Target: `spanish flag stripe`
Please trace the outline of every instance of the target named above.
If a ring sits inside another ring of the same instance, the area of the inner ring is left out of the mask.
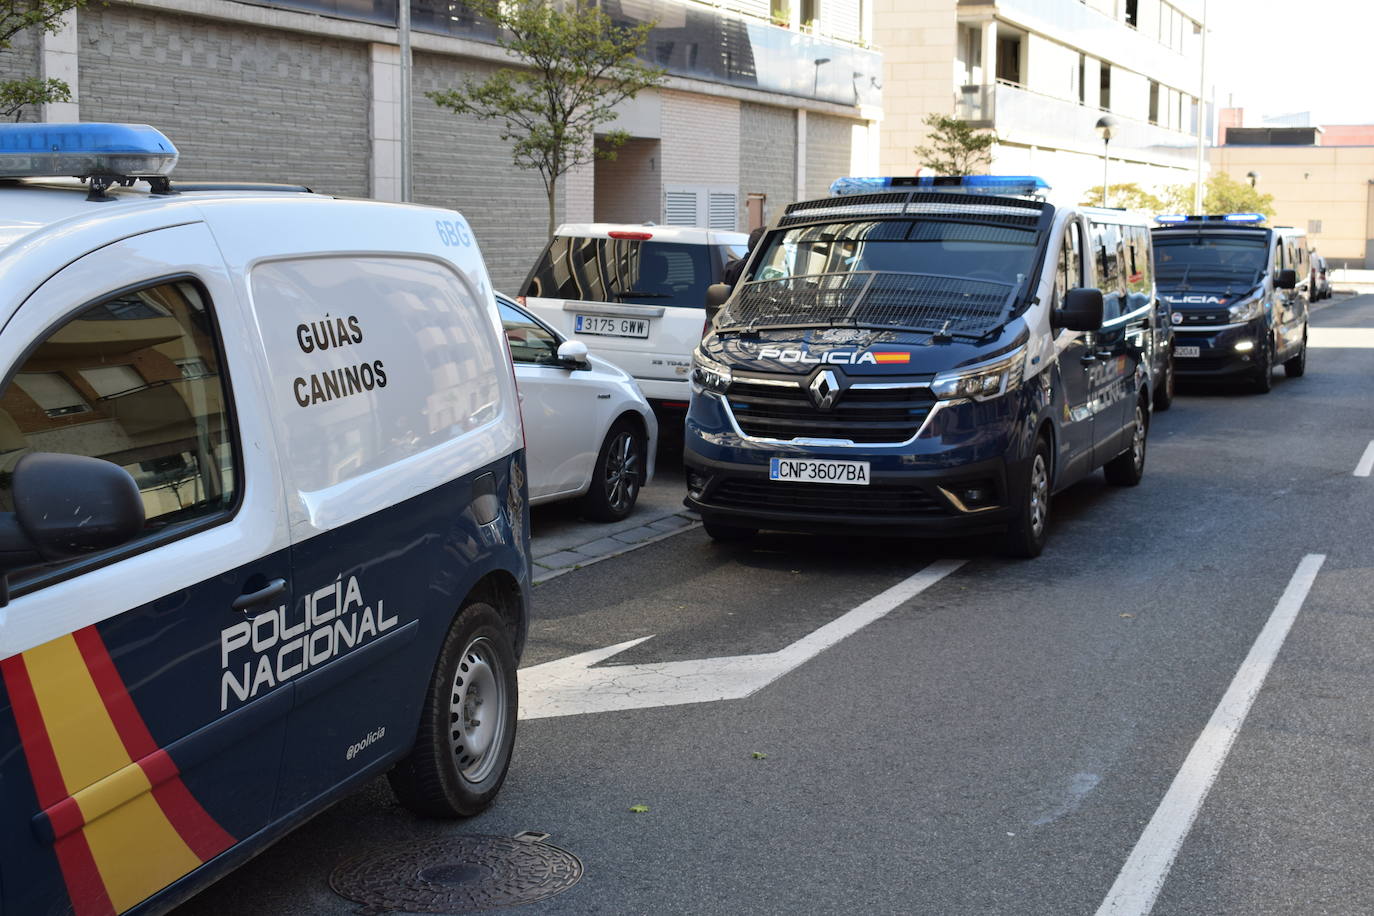
[[[14,656],[0,662],[0,668],[11,703],[39,803],[47,809],[57,804],[70,815],[65,821],[79,816],[79,811],[67,812],[75,804],[70,802],[23,656]],[[55,843],[55,853],[76,916],[107,916],[115,911],[96,866],[91,850],[83,834],[76,832],[64,837]]]
[[[185,843],[204,862],[231,846],[235,841],[208,814],[184,785],[174,761],[166,751],[158,747],[131,698],[96,628],[89,627],[73,634],[109,713],[126,748],[145,773],[155,799],[169,821]]]
[[[28,650],[25,657],[44,725],[53,747],[67,793],[73,795],[125,767],[132,762],[107,711],[73,637],[67,635]]]
[[[139,760],[157,751],[158,747],[137,710],[96,628],[92,626],[79,630],[72,634],[106,709],[131,760]]]

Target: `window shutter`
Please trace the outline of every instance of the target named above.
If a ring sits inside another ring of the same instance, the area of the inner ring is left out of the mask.
[[[665,191],[665,224],[672,226],[698,226],[698,192],[689,190]]]
[[[709,195],[708,220],[708,227],[715,230],[736,231],[738,223],[738,201],[737,194],[730,192],[723,192],[711,191]]]

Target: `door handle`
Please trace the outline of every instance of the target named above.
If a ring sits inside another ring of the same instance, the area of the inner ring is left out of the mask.
[[[287,590],[287,584],[285,578],[277,578],[270,581],[262,588],[252,592],[242,594],[231,602],[231,607],[236,611],[246,612],[261,606],[283,595]]]

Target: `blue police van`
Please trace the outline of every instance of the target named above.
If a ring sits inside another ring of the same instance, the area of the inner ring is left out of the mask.
[[[1159,342],[1148,225],[1124,212],[1052,204],[1042,179],[1006,176],[838,179],[829,198],[793,203],[755,248],[736,288],[712,288],[713,323],[695,354],[685,447],[687,505],[700,513],[710,536],[735,541],[769,528],[833,536],[857,532],[910,536],[993,535],[1012,556],[1036,556],[1045,544],[1052,495],[1102,466],[1111,483],[1135,486],[1143,476]]]
[[[1174,330],[1176,370],[1181,379],[1242,379],[1256,392],[1267,393],[1272,389],[1274,368],[1281,363],[1288,377],[1301,377],[1306,369],[1310,263],[1304,232],[1288,227],[1266,227],[1264,216],[1255,212],[1206,215],[1160,215],[1153,231],[1157,281],[1162,302],[1169,307]]]
[[[492,802],[508,771],[517,718],[516,667],[527,628],[529,584],[527,484],[520,412],[504,332],[483,259],[461,214],[439,209],[334,199],[299,188],[174,183],[175,146],[146,125],[41,124],[0,126],[0,453],[0,913],[160,913],[222,875],[310,816],[385,771],[401,803],[428,816],[473,815]]]

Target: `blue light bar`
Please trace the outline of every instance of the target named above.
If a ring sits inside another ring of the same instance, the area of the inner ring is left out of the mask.
[[[1241,222],[1254,223],[1263,222],[1265,218],[1264,214],[1254,213],[1231,213],[1224,216],[1224,221],[1229,222]]]
[[[976,175],[972,176],[899,176],[877,177],[842,177],[831,183],[830,192],[832,196],[844,196],[916,189],[926,189],[957,193],[1017,196],[1042,195],[1051,188],[1043,179],[1033,176]]]
[[[1189,217],[1181,214],[1164,214],[1155,217],[1155,221],[1162,224],[1181,223],[1188,221]]]
[[[0,124],[0,177],[11,178],[72,176],[82,178],[94,177],[112,179],[161,177],[170,174],[178,160],[178,151],[168,138],[151,126],[102,123],[74,123],[70,124]]]
[[[1174,214],[1157,215],[1155,221],[1162,224],[1202,223],[1258,224],[1263,222],[1267,219],[1263,214],[1255,213],[1233,213],[1229,214],[1190,215]]]

